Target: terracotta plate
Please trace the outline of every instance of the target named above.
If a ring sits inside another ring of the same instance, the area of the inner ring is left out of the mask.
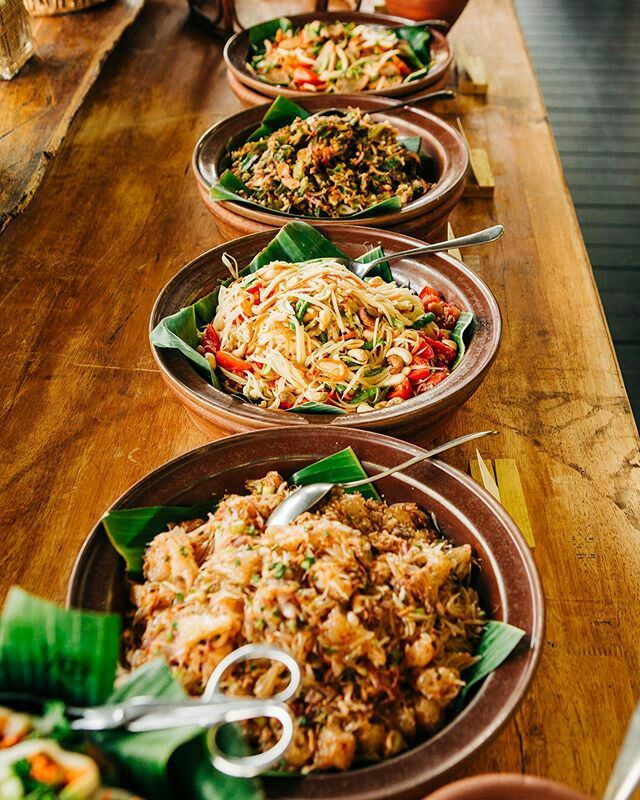
[[[312,93],[271,84],[257,77],[248,67],[247,61],[250,49],[248,30],[243,30],[233,36],[227,43],[224,50],[224,58],[228,69],[241,83],[268,97],[275,97],[280,94],[296,98],[309,97]],[[389,97],[397,97],[412,94],[428,87],[443,84],[453,59],[453,51],[445,35],[436,29],[431,27],[431,47],[432,65],[427,75],[418,80],[382,90],[362,92],[363,95],[383,95]],[[415,24],[411,20],[387,15],[340,11],[318,12],[288,16],[295,29],[313,20],[349,22],[354,21],[360,24],[372,24],[387,28],[408,24]],[[336,97],[332,92],[329,96]]]
[[[472,777],[451,784],[430,795],[424,800],[590,800],[587,796],[565,785],[538,777],[518,774],[486,774]]]
[[[433,174],[425,176],[436,185],[428,192],[398,211],[368,217],[361,221],[369,227],[393,225],[418,217],[423,218],[423,225],[427,225],[429,216],[437,216],[444,207],[448,212],[462,195],[469,159],[467,146],[458,132],[435,115],[416,108],[401,109],[394,113],[384,114],[385,108],[395,102],[383,97],[369,97],[364,95],[307,96],[299,104],[313,113],[324,109],[358,107],[367,112],[379,112],[375,119],[390,122],[402,137],[420,136],[422,143],[422,152],[432,160]],[[214,203],[209,197],[210,188],[217,181],[224,170],[219,163],[227,152],[227,144],[232,137],[235,147],[240,147],[258,126],[270,104],[263,104],[235,114],[215,124],[200,137],[193,154],[192,165],[204,202],[211,210],[220,205],[243,217],[278,227],[291,219],[300,218],[293,214],[257,209],[234,202]],[[353,220],[330,220],[325,221],[337,224],[354,224]],[[318,220],[306,220],[316,225]]]
[[[414,431],[419,428],[434,427],[445,423],[456,408],[463,404],[479,386],[496,356],[501,336],[501,317],[495,298],[483,281],[462,263],[443,253],[419,259],[406,259],[392,262],[394,274],[409,280],[417,291],[427,284],[443,292],[447,299],[475,315],[476,327],[466,353],[458,366],[448,378],[433,389],[399,405],[365,413],[338,415],[308,415],[262,409],[215,388],[199,374],[185,356],[174,350],[153,348],[153,354],[166,382],[202,430],[214,436],[226,431],[248,430],[281,425],[305,427],[329,423],[337,428],[347,426],[377,429]],[[229,253],[243,267],[274,237],[274,231],[239,238],[206,252],[184,267],[162,290],[154,306],[150,321],[150,331],[163,318],[191,304],[212,290],[228,273],[221,260],[222,253]],[[327,224],[318,229],[350,256],[358,256],[379,243],[389,253],[419,246],[422,242],[403,235],[370,228]]]
[[[531,681],[541,653],[544,609],[541,587],[532,556],[521,534],[503,509],[473,480],[444,462],[428,462],[379,482],[378,487],[389,502],[412,501],[435,513],[443,532],[457,544],[470,543],[480,565],[475,581],[483,606],[491,616],[521,627],[527,632],[523,645],[482,684],[465,709],[432,739],[384,763],[339,774],[319,774],[304,778],[266,779],[268,796],[296,800],[302,798],[332,800],[369,800],[418,798],[441,783],[456,768],[496,735],[516,709]],[[111,508],[136,507],[163,504],[177,505],[195,503],[229,492],[243,491],[245,480],[260,477],[273,468],[287,477],[304,466],[351,444],[370,474],[422,452],[420,447],[375,433],[322,426],[315,428],[313,436],[298,428],[284,428],[228,437],[191,451],[153,471],[119,498]],[[87,539],[76,561],[68,590],[67,605],[86,609],[123,611],[128,605],[123,566],[99,522]]]

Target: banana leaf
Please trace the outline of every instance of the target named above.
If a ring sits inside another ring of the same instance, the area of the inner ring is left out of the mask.
[[[54,604],[35,597],[13,586],[8,593],[0,621],[0,686],[7,691],[31,693],[42,698],[59,699],[71,704],[90,705],[104,702],[112,690],[117,665],[120,635],[120,617],[115,614],[99,614],[83,611],[61,609]]]
[[[222,389],[219,379],[205,358],[195,350],[199,342],[198,329],[209,323],[214,317],[218,300],[219,286],[192,305],[162,319],[150,334],[151,345],[161,348],[176,349],[188,358],[203,376],[210,381],[215,388]],[[314,227],[302,221],[292,221],[279,230],[272,240],[239,274],[243,276],[256,271],[267,264],[277,260],[292,263],[322,258],[346,258],[345,254]],[[394,279],[388,263],[384,262],[371,270],[370,276],[378,276],[388,283]],[[378,247],[355,259],[361,262],[367,262],[384,255],[382,248]],[[304,404],[294,410],[299,413],[325,413],[319,411],[316,404]],[[327,413],[342,413],[338,409],[328,406]]]
[[[338,407],[327,404],[310,401],[300,405],[286,410],[288,412],[308,414],[346,414],[347,412]]]
[[[285,31],[292,28],[292,24],[289,19],[282,17],[263,22],[248,29],[248,34],[251,47],[254,54],[258,54],[264,52],[264,44],[265,40],[272,40],[279,29]]]
[[[113,546],[125,561],[129,577],[135,579],[142,576],[143,559],[146,546],[156,535],[166,529],[169,524],[199,518],[206,518],[207,514],[216,509],[217,501],[212,500],[193,506],[160,506],[137,508],[116,509],[107,513],[101,520]]]
[[[430,46],[431,38],[431,33],[428,26],[412,25],[408,25],[398,27],[393,29],[395,34],[401,39],[407,42],[411,50],[411,55],[415,56],[416,61],[412,65],[422,69],[428,69],[431,62]],[[411,79],[412,75],[407,78]]]
[[[270,213],[317,219],[308,215],[294,215],[287,212],[280,212],[250,198],[253,191],[229,169],[225,169],[217,182],[210,188],[210,197],[215,201],[230,201]],[[271,134],[280,128],[290,124],[297,118],[305,119],[310,116],[309,112],[286,97],[278,96],[266,112],[259,126],[245,141],[255,141]],[[401,210],[402,204],[399,197],[395,196],[376,203],[361,211],[341,217],[341,219],[359,219],[381,213]],[[242,134],[229,140],[226,147],[227,151],[220,161],[220,168],[228,167],[231,163],[231,152],[244,144]],[[412,152],[420,153],[421,137],[400,137],[399,142]]]
[[[294,215],[287,212],[281,212],[250,199],[245,195],[238,193],[243,192],[250,195],[252,191],[238,178],[230,170],[226,170],[221,176],[218,182],[210,188],[210,197],[215,201],[230,201],[270,213],[305,219],[319,219],[308,215],[298,214]],[[401,210],[402,204],[399,197],[393,196],[376,203],[363,210],[352,214],[340,216],[340,219],[356,220],[380,213]],[[331,217],[325,217],[329,221]]]
[[[456,707],[462,706],[471,688],[482,680],[501,665],[511,654],[525,635],[525,631],[517,627],[498,620],[489,620],[486,625],[476,653],[478,659],[463,677],[466,683],[461,692],[457,701]]]
[[[290,483],[300,486],[316,483],[342,483],[361,479],[368,476],[352,447],[350,446],[333,454],[298,471],[291,476]],[[359,492],[365,497],[379,500],[380,496],[372,484],[364,484],[366,485],[345,491],[350,492]]]
[[[121,730],[96,733],[93,737],[98,747],[113,758],[130,786],[146,797],[161,800],[178,797],[182,800],[261,800],[263,794],[259,781],[233,778],[216,771],[209,761],[201,730],[198,726],[132,734]],[[186,696],[184,690],[174,679],[162,661],[153,661],[133,673],[126,683],[115,690],[109,701],[115,703],[137,696],[159,697],[176,700]],[[239,730],[232,726],[225,726],[220,732],[221,745],[227,753],[238,755],[245,754],[246,748]]]
[[[454,369],[458,364],[464,355],[466,349],[466,345],[464,339],[464,334],[467,329],[474,319],[473,314],[467,311],[462,311],[458,320],[451,334],[451,339],[456,343],[458,348],[456,357],[451,368]]]

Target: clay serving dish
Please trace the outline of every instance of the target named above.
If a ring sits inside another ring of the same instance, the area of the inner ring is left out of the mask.
[[[422,428],[434,429],[445,423],[456,409],[464,403],[480,385],[496,356],[501,336],[501,320],[498,305],[486,284],[461,262],[444,253],[420,258],[394,261],[391,268],[396,276],[410,280],[412,287],[418,291],[427,284],[443,292],[445,297],[462,309],[472,311],[475,318],[475,330],[462,360],[450,376],[436,387],[399,405],[369,412],[338,415],[300,414],[276,410],[265,410],[215,388],[197,371],[186,357],[176,350],[152,347],[152,351],[164,379],[200,429],[214,437],[226,433],[284,425],[306,429],[328,423],[334,428],[353,427],[411,433]],[[150,331],[164,318],[193,303],[214,289],[219,281],[229,277],[220,257],[227,252],[243,267],[274,238],[274,230],[237,239],[214,248],[190,262],[164,286],[151,313]],[[357,257],[378,244],[388,253],[409,249],[423,243],[404,235],[370,228],[329,224],[318,229],[348,256]]]
[[[509,659],[485,680],[460,714],[430,740],[390,760],[343,773],[313,774],[304,778],[264,779],[268,796],[285,799],[368,800],[419,798],[442,783],[448,774],[496,736],[520,703],[532,678],[541,653],[544,615],[541,586],[529,548],[507,513],[472,479],[442,461],[426,462],[376,484],[388,502],[413,501],[434,513],[444,533],[457,544],[469,543],[481,565],[474,579],[484,608],[494,617],[525,629],[526,637]],[[370,474],[421,452],[420,447],[375,433],[319,426],[311,437],[306,430],[294,427],[266,430],[225,438],[186,453],[149,474],[118,499],[111,508],[192,504],[231,492],[243,492],[245,480],[262,476],[269,470],[279,470],[286,478],[305,465],[351,445]],[[76,561],[68,590],[68,606],[103,611],[125,611],[128,606],[128,593],[122,561],[112,548],[100,522],[88,537]]]
[[[329,108],[359,107],[368,112],[377,112],[376,120],[387,121],[395,127],[400,137],[419,136],[422,142],[422,151],[428,159],[430,174],[425,176],[436,185],[428,192],[398,211],[383,213],[358,220],[315,219],[302,217],[309,224],[351,225],[360,222],[368,226],[388,228],[435,241],[446,236],[446,226],[451,212],[463,194],[469,160],[468,149],[460,134],[437,116],[416,108],[402,109],[395,113],[384,114],[384,109],[394,102],[385,98],[360,95],[323,95],[305,98],[299,104],[312,113]],[[201,136],[193,152],[192,165],[202,199],[215,218],[220,232],[226,239],[281,227],[290,219],[302,218],[295,215],[246,206],[240,203],[213,201],[209,195],[211,187],[225,170],[220,164],[227,151],[228,142],[233,138],[234,148],[239,148],[259,125],[270,104],[266,104],[242,111],[215,124]]]
[[[229,39],[224,50],[224,57],[228,72],[238,81],[268,99],[274,98],[279,94],[294,98],[305,98],[315,94],[268,83],[258,77],[249,69],[247,61],[250,54],[249,30],[242,30]],[[432,65],[427,75],[417,80],[382,90],[362,92],[362,96],[377,95],[396,97],[408,95],[431,88],[442,88],[446,83],[453,56],[453,51],[445,35],[435,28],[431,28],[432,39],[431,44]],[[294,15],[288,17],[295,29],[314,20],[333,22],[337,20],[341,22],[352,22],[390,27],[413,23],[409,20],[389,15],[342,11],[330,11]],[[327,96],[334,97],[338,96],[332,93]]]
[[[428,796],[425,800],[590,800],[587,796],[565,785],[538,777],[518,774],[486,774],[472,777],[451,784]]]
[[[455,23],[467,4],[469,0],[386,0],[386,9],[388,13],[418,21],[428,19],[442,19],[447,21],[451,26]]]

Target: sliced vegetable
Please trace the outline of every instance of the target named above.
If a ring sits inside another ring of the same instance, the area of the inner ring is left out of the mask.
[[[403,400],[407,400],[413,396],[413,389],[410,381],[406,376],[400,383],[393,387],[387,396],[387,400],[400,397]]]
[[[456,367],[464,355],[466,348],[464,337],[465,332],[469,327],[473,320],[473,314],[467,311],[462,311],[454,328],[451,335],[451,339],[456,343],[458,348],[456,357],[452,365],[452,370]]]
[[[229,371],[239,373],[250,371],[254,371],[254,365],[250,362],[244,360],[230,353],[221,350],[216,353],[216,359],[218,366]]]

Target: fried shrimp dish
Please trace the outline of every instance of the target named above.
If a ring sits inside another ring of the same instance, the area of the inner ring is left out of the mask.
[[[287,526],[266,526],[265,521],[290,489],[280,475],[271,471],[263,479],[247,482],[248,494],[226,496],[207,520],[194,520],[158,533],[145,550],[144,582],[133,587],[134,616],[125,640],[128,665],[133,668],[162,656],[191,695],[201,694],[213,670],[223,657],[244,643],[268,643],[288,651],[303,669],[300,691],[289,703],[296,720],[295,740],[285,755],[284,769],[303,772],[328,769],[346,770],[353,764],[374,762],[402,752],[437,731],[464,683],[461,672],[475,662],[474,653],[486,621],[476,591],[470,584],[472,553],[468,545],[455,547],[442,536],[431,517],[413,503],[391,504],[336,490],[314,512],[305,512]],[[270,697],[288,682],[282,664],[261,661],[236,665],[223,679],[224,690],[231,694]],[[248,741],[257,750],[267,749],[280,737],[271,722],[252,721],[244,725]]]

